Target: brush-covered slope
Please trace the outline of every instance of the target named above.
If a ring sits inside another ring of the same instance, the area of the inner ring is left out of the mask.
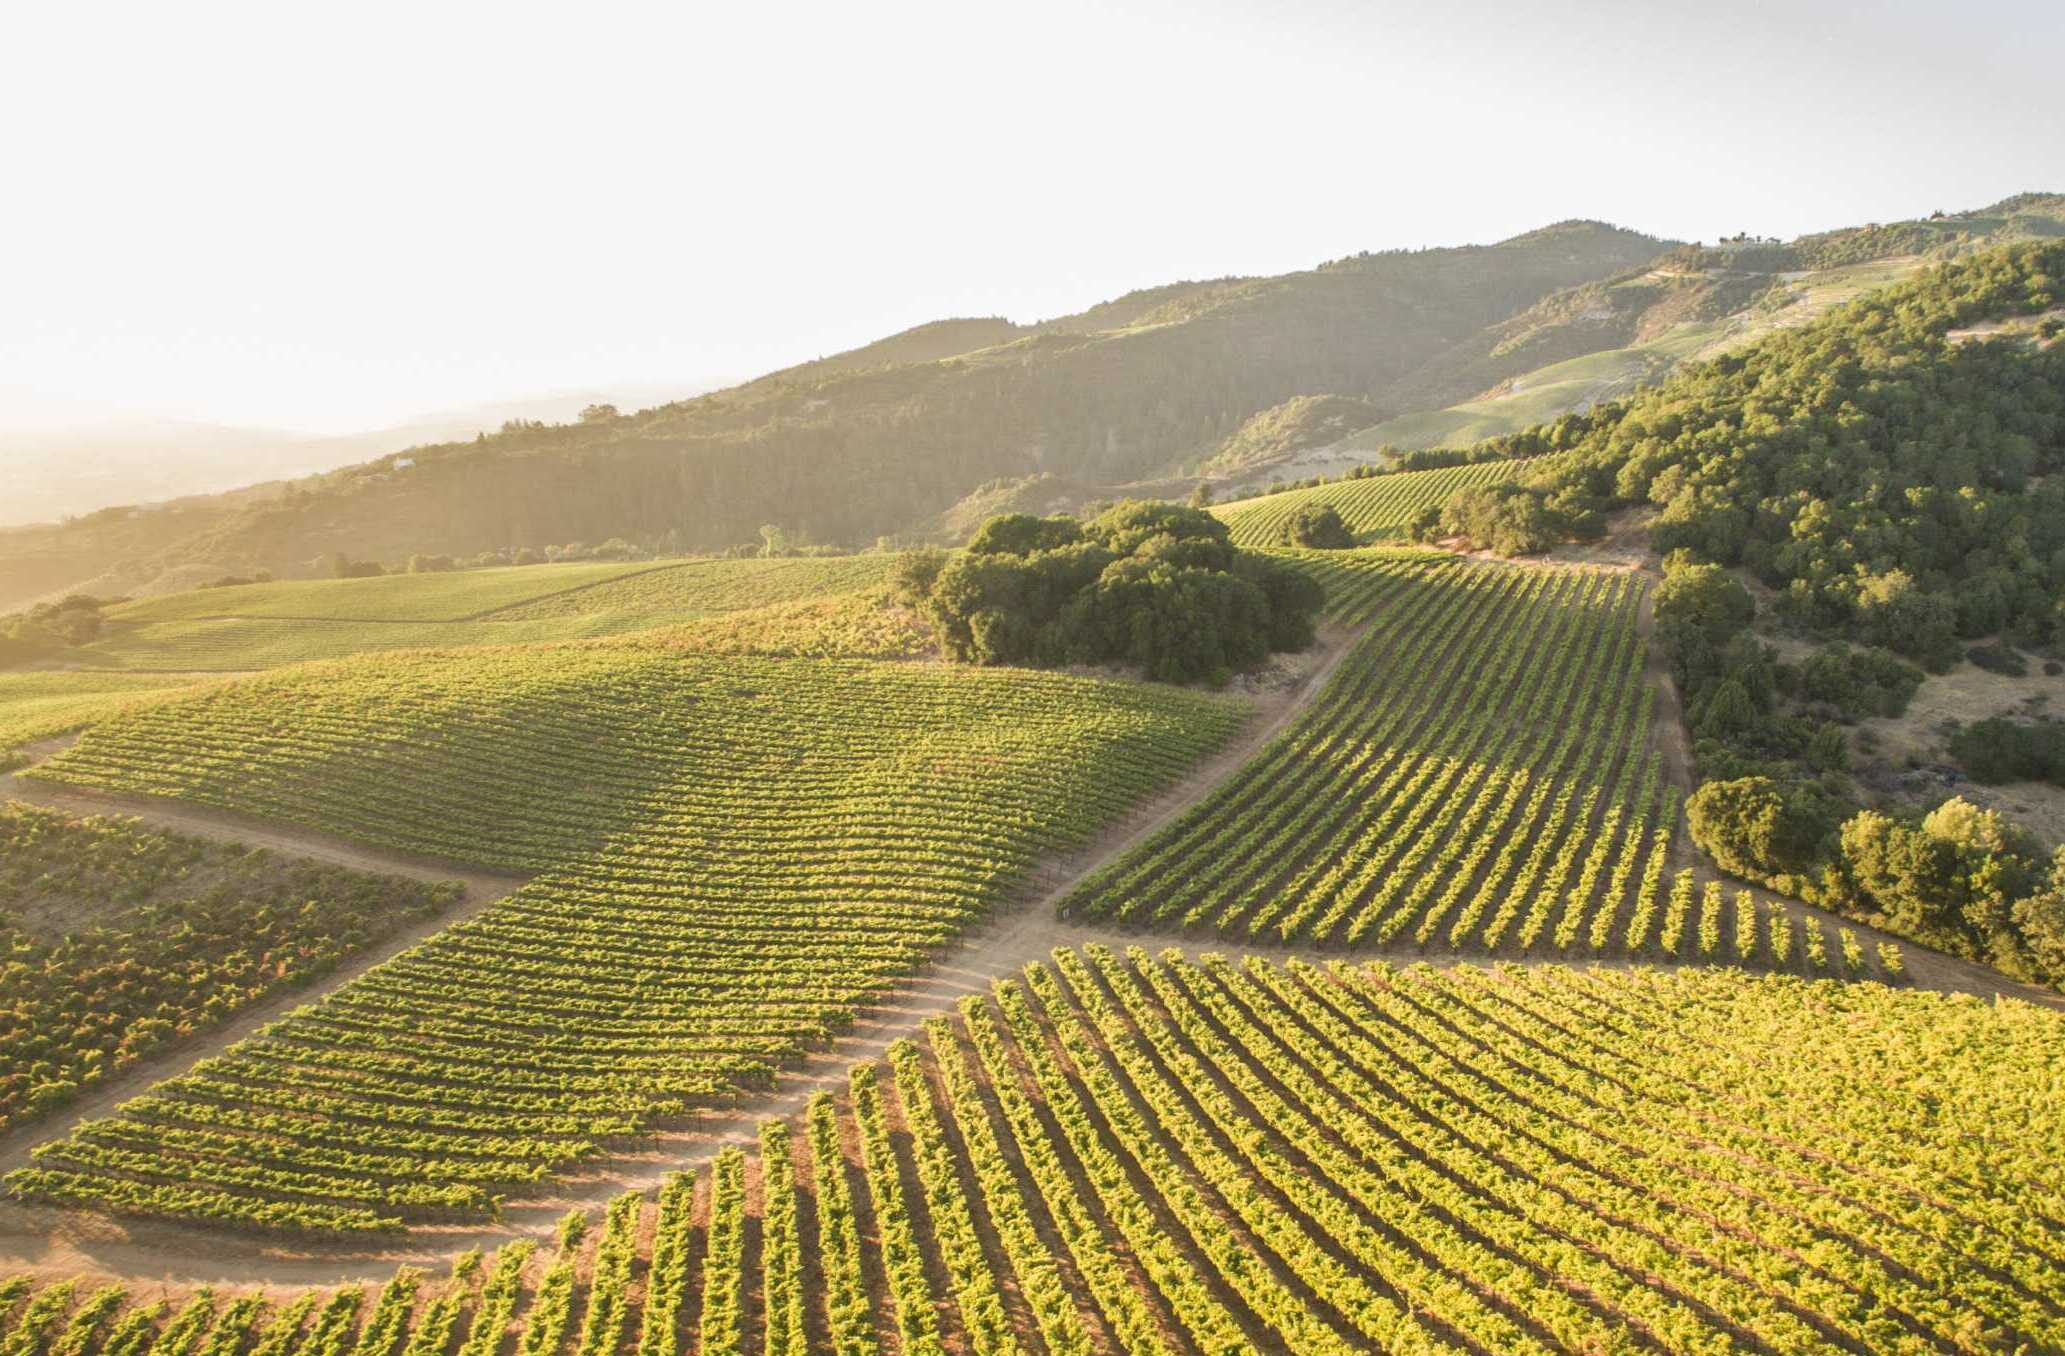
[[[1618,398],[1667,375],[1680,364],[1744,347],[1774,332],[1810,323],[1833,307],[1869,291],[1913,278],[1927,267],[2007,243],[2065,237],[2065,194],[2024,194],[1978,211],[1819,233],[1787,242],[1741,238],[1708,246],[1685,245],[1624,274],[1561,291],[1440,354],[1398,386],[1394,399],[1399,412],[1342,442],[1339,454],[1366,456],[1387,445],[1403,448],[1464,446]]]

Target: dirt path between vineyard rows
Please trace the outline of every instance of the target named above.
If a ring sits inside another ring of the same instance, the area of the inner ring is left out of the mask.
[[[56,1114],[0,1135],[0,1174],[25,1165],[34,1146],[63,1136],[82,1120],[106,1115],[120,1103],[165,1079],[179,1076],[294,1009],[340,987],[445,928],[483,911],[521,886],[526,878],[405,854],[381,852],[338,837],[280,825],[248,816],[152,797],[93,792],[11,775],[0,776],[0,801],[11,800],[79,813],[135,815],[160,828],[371,872],[433,882],[459,881],[465,891],[455,908],[415,924],[351,956],[315,984],[285,990],[242,1009],[224,1023],[185,1039],[97,1084]],[[35,763],[52,756],[73,742],[66,737],[29,746],[24,750]],[[10,1255],[0,1244],[0,1260]]]
[[[1153,942],[1062,922],[1054,906],[1085,877],[1196,804],[1286,728],[1344,661],[1360,631],[1333,627],[1313,650],[1272,671],[1251,695],[1258,711],[1243,730],[1174,786],[1115,821],[1086,846],[1044,864],[1012,905],[945,948],[935,963],[862,1013],[844,1036],[780,1073],[775,1088],[642,1141],[629,1153],[591,1160],[547,1186],[552,1195],[511,1200],[497,1226],[418,1227],[406,1239],[332,1244],[270,1240],[146,1221],[120,1221],[80,1212],[0,1202],[0,1272],[25,1269],[54,1277],[84,1274],[172,1285],[295,1287],[384,1278],[400,1262],[439,1265],[470,1246],[492,1247],[520,1236],[545,1237],[566,1209],[598,1205],[624,1190],[652,1188],[673,1172],[699,1167],[725,1145],[755,1143],[760,1120],[797,1114],[818,1090],[844,1088],[850,1065],[880,1056],[896,1039],[917,1033],[920,1023],[1065,944],[1097,940]],[[77,1124],[214,1055],[295,1007],[310,1003],[452,922],[479,912],[520,886],[523,880],[375,849],[317,832],[162,798],[104,793],[12,776],[0,777],[0,795],[78,812],[132,814],[160,826],[371,870],[467,884],[461,908],[392,939],[317,985],[261,1005],[96,1089],[58,1115],[0,1138],[0,1172],[23,1164],[34,1146],[61,1137]],[[25,750],[35,762],[52,757],[71,741],[52,740]]]
[[[1259,717],[1176,786],[1124,816],[1078,852],[1047,862],[1012,906],[943,949],[935,963],[862,1012],[844,1036],[780,1073],[774,1088],[659,1132],[620,1152],[588,1161],[543,1189],[551,1194],[512,1199],[499,1223],[419,1227],[402,1239],[329,1244],[248,1236],[0,1202],[0,1271],[32,1271],[51,1278],[90,1274],[179,1291],[200,1284],[280,1290],[385,1279],[399,1263],[439,1266],[469,1247],[493,1248],[518,1237],[546,1237],[565,1210],[594,1208],[625,1190],[651,1191],[673,1172],[700,1169],[726,1145],[753,1146],[761,1120],[796,1116],[819,1090],[843,1091],[851,1065],[880,1057],[896,1039],[918,1034],[920,1025],[1061,947],[1097,943],[1288,957],[1314,949],[1130,931],[1060,919],[1054,908],[1080,881],[1201,801],[1287,727],[1326,683],[1350,650],[1354,634],[1335,629],[1300,667],[1256,695]],[[155,798],[105,795],[0,777],[0,794],[70,809],[135,813],[161,825],[374,870],[468,883],[462,908],[378,949],[327,982],[248,1014],[103,1088],[57,1118],[0,1141],[0,1164],[13,1167],[32,1145],[57,1137],[72,1124],[191,1066],[293,1006],[310,1001],[424,936],[499,899],[522,882],[382,852],[320,834]],[[1982,968],[1908,946],[1909,970],[1916,985],[1970,993],[2031,993]],[[1389,956],[1393,961],[1485,964],[1494,957],[1416,951]],[[1638,962],[1586,957],[1585,963],[1623,969]],[[63,744],[55,742],[32,751],[46,758]],[[1568,963],[1547,955],[1518,963]]]

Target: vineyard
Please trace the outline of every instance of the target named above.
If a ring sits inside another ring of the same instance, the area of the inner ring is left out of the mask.
[[[69,731],[84,724],[178,694],[193,684],[191,679],[158,675],[30,671],[0,673],[0,772],[8,769],[10,752],[19,746]]]
[[[1525,464],[1499,461],[1374,476],[1285,491],[1217,506],[1212,511],[1228,525],[1237,546],[1264,547],[1279,544],[1283,530],[1298,509],[1313,503],[1332,505],[1350,531],[1363,541],[1403,537],[1405,528],[1422,509],[1441,504],[1459,490],[1518,479]]]
[[[896,557],[886,554],[829,557],[703,560],[645,570],[597,585],[558,593],[497,611],[492,619],[510,621],[607,613],[671,617],[735,611],[872,588],[884,582]]]
[[[1871,951],[1848,929],[1826,937],[1818,920],[1670,869],[1678,802],[1650,737],[1653,690],[1637,625],[1642,584],[1625,572],[1438,565],[1404,555],[1347,560],[1326,581],[1342,620],[1373,619],[1370,630],[1296,726],[1182,817],[1082,884],[1062,906],[1070,916],[1276,942],[1377,945],[1544,956],[1605,955],[1734,963],[1848,976],[1899,971],[1897,950]]]
[[[385,1284],[279,1295],[0,1278],[0,1349],[10,1353],[363,1353],[367,1356],[736,1353],[1432,1352],[1903,1353],[2049,1351],[2065,1346],[2065,1248],[2048,1205],[2065,1185],[2059,1084],[2065,1028],[2027,1005],[1714,969],[1673,972],[1284,965],[1089,949],[1058,952],[853,1072],[847,1092],[669,1182],[655,1200],[624,1195],[595,1221],[570,1215],[551,1240],[462,1255],[444,1276],[406,1267]]]
[[[0,803],[0,1020],[0,1131],[55,1107],[183,1034],[206,1028],[269,994],[318,979],[351,953],[453,905],[460,890],[350,871],[145,828],[133,820],[78,817],[21,804]]]
[[[250,680],[99,726],[36,774],[81,785],[173,795],[442,858],[539,872],[518,892],[62,1140],[42,1146],[9,1185],[29,1198],[194,1221],[329,1232],[392,1231],[418,1220],[489,1218],[506,1189],[535,1184],[600,1149],[765,1083],[774,1069],[827,1037],[1021,883],[1038,857],[1074,845],[1233,734],[1250,709],[1237,700],[1052,674],[855,663],[711,659],[596,645],[349,661]]]
[[[917,648],[907,632],[885,613],[876,594],[893,557],[869,555],[848,557],[696,560],[657,564],[574,564],[232,586],[141,600],[109,610],[110,634],[79,651],[75,662],[102,668],[178,672],[256,671],[367,652],[525,644],[613,636],[662,626],[679,628],[678,641],[712,653],[758,653],[901,658]]]

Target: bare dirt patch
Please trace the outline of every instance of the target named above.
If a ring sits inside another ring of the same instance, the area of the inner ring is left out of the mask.
[[[1862,720],[1852,734],[1852,760],[1856,778],[1888,804],[1925,811],[1956,795],[1984,808],[1997,809],[2033,831],[2050,848],[2065,842],[2065,789],[2035,782],[1988,785],[1971,780],[1959,767],[1948,746],[1951,733],[1960,725],[1992,717],[2065,716],[2065,676],[2045,676],[2040,661],[2031,660],[2027,676],[2013,678],[1964,662],[1948,674],[1927,677],[1900,718]],[[1793,641],[1784,650],[1807,648]]]

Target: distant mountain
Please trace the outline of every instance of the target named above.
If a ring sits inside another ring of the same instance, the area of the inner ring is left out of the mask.
[[[753,538],[763,522],[812,540],[862,543],[933,520],[983,482],[1045,473],[1112,485],[1202,462],[1252,415],[1305,393],[1328,392],[1370,401],[1379,413],[1396,409],[1394,388],[1441,352],[1561,289],[1621,272],[1662,252],[1665,241],[1594,222],[1567,222],[1493,245],[1355,256],[1291,275],[1179,283],[1129,294],[1076,315],[1024,326],[998,319],[946,320],[719,392],[597,422],[517,427],[478,439],[418,447],[306,480],[278,493],[90,516],[62,527],[0,533],[0,607],[93,577],[141,588],[164,569],[193,563],[292,572],[327,551],[375,559],[632,535],[686,549],[720,548]]]
[[[215,493],[329,470],[418,445],[448,442],[498,430],[508,421],[566,421],[594,402],[631,408],[697,393],[712,383],[625,383],[428,413],[395,426],[345,435],[326,435],[132,415],[112,415],[80,403],[43,401],[0,389],[0,527],[51,522],[115,505],[133,505]]]
[[[623,536],[676,550],[714,550],[753,540],[764,523],[807,541],[865,544],[884,534],[952,533],[994,503],[1060,504],[1127,491],[1184,494],[1203,468],[1232,487],[1370,460],[1384,441],[1406,446],[1452,441],[1475,420],[1494,433],[1631,389],[1698,349],[1760,325],[1781,324],[1799,279],[1821,270],[1900,273],[1978,242],[2065,229],[2065,200],[2026,194],[1981,212],[1778,242],[1742,240],[1691,248],[1596,222],[1568,221],[1492,245],[1358,255],[1283,276],[1181,282],[1131,293],[1075,315],[1022,325],[998,317],[942,320],[710,394],[582,423],[520,422],[483,436],[423,443],[291,484],[92,515],[61,526],[0,531],[0,609],[90,580],[102,591],[135,591],[200,570],[300,572],[327,552],[394,562],[418,551],[456,554]]]
[[[2009,242],[2065,236],[2065,195],[2029,193],[1975,211],[1815,234],[1790,242],[1749,238],[1680,247],[1625,273],[1558,292],[1438,355],[1399,386],[1398,401],[1408,409],[1339,442],[1277,461],[1275,476],[1285,479],[1337,470],[1387,445],[1403,448],[1468,445],[1627,394],[1642,384],[1658,381],[1682,363],[1744,346],[1775,330],[1800,326],[1858,294],[1908,279],[1926,267]]]

